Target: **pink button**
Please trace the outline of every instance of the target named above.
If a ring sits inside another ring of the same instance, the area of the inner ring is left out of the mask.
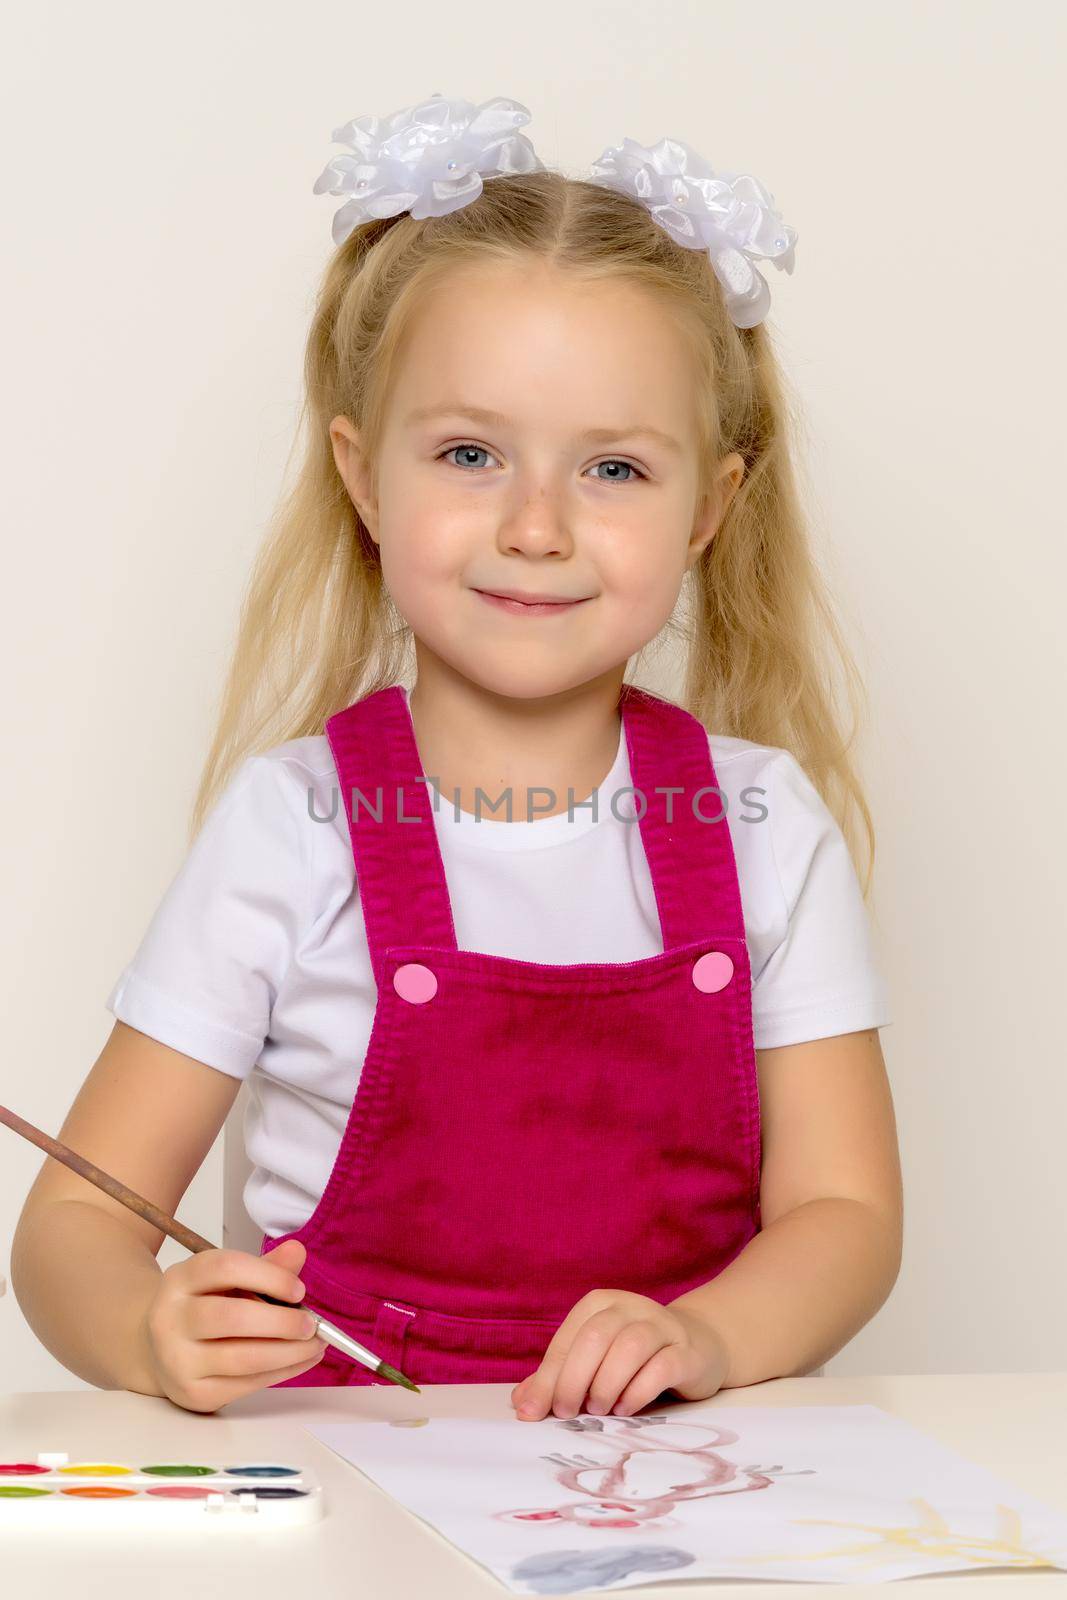
[[[436,994],[438,986],[434,973],[424,965],[412,963],[399,966],[393,977],[393,987],[400,997],[414,1004],[421,1004],[431,999]]]
[[[692,970],[692,978],[695,986],[702,992],[713,993],[722,990],[730,981],[734,972],[734,963],[726,953],[714,951],[705,954],[696,961]]]

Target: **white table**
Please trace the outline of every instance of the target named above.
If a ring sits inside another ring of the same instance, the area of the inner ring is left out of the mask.
[[[17,1600],[160,1600],[231,1600],[248,1595],[264,1600],[472,1600],[509,1593],[495,1579],[316,1439],[300,1431],[305,1422],[432,1416],[513,1417],[507,1385],[425,1387],[419,1396],[393,1386],[264,1391],[233,1402],[217,1415],[192,1414],[163,1400],[117,1391],[16,1394],[0,1398],[0,1460],[34,1460],[39,1450],[67,1451],[72,1461],[90,1459],[292,1459],[316,1470],[329,1500],[326,1517],[312,1526],[178,1549],[168,1542],[165,1561],[147,1543],[117,1551],[89,1538],[61,1546],[18,1536],[0,1548],[0,1595]],[[1067,1513],[1067,1373],[782,1379],[719,1393],[723,1406],[871,1403],[894,1414]],[[740,1583],[698,1580],[642,1586],[631,1592],[655,1600],[799,1600],[818,1591],[823,1598],[879,1591],[887,1599],[937,1584],[940,1600],[1003,1600],[1004,1596],[1067,1600],[1067,1572],[1034,1571],[957,1573],[893,1584]]]

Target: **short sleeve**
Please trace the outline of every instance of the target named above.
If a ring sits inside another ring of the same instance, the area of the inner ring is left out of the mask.
[[[236,1077],[247,1077],[262,1052],[278,990],[291,963],[303,926],[308,878],[308,830],[299,826],[300,785],[284,761],[265,755],[247,757],[213,806],[152,918],[140,945],[104,1003],[117,1019],[175,1049]]]
[[[811,781],[789,750],[780,750],[768,772],[768,809],[772,852],[785,911],[785,932],[753,983],[754,1046],[761,1050],[890,1024],[888,987],[878,968],[871,927],[862,891],[843,833]]]

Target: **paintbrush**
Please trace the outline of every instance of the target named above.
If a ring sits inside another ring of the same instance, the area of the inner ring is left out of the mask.
[[[114,1198],[193,1253],[217,1248],[207,1240],[60,1142],[0,1104],[0,1121],[38,1146],[47,1153]],[[306,1304],[301,1304],[316,1320],[315,1335],[381,1377],[415,1392],[421,1392],[415,1383]],[[257,1291],[241,1291],[274,1305],[290,1307],[294,1304]]]

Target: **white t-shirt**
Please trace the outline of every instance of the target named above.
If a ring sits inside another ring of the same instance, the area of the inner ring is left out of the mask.
[[[326,734],[287,741],[242,763],[211,811],[105,1005],[117,1019],[183,1053],[240,1079],[252,1074],[244,1131],[249,1160],[255,1165],[243,1198],[252,1221],[272,1238],[300,1227],[316,1208],[335,1162],[368,1044],[376,998],[345,810]],[[752,974],[754,1044],[758,1050],[889,1024],[888,988],[877,970],[866,906],[841,830],[795,758],[785,750],[713,733],[708,739],[722,800],[713,794],[701,801],[704,816],[725,812],[736,859]],[[446,794],[431,799],[459,948],[554,964],[638,961],[662,950],[658,917],[632,794],[611,798],[633,782],[622,729],[616,759],[590,805],[525,822],[459,812]]]

